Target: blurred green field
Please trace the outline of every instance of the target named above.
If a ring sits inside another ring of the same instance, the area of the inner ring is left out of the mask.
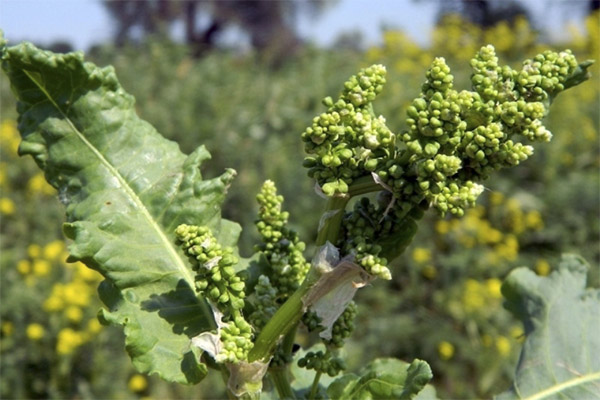
[[[554,135],[552,143],[537,145],[535,156],[519,167],[491,178],[478,206],[468,211],[463,219],[442,219],[429,212],[412,244],[392,269],[393,281],[379,281],[358,293],[359,313],[356,332],[345,347],[350,371],[376,356],[392,356],[407,360],[424,359],[433,367],[435,388],[441,398],[486,398],[505,389],[510,382],[522,338],[522,328],[502,306],[500,284],[513,267],[528,265],[539,275],[548,275],[564,251],[582,254],[593,266],[588,280],[593,287],[600,283],[600,227],[597,219],[600,214],[600,62],[591,67],[592,80],[557,97],[546,125]],[[525,20],[517,20],[513,26],[503,23],[484,31],[455,16],[446,17],[433,33],[431,48],[421,49],[400,31],[385,31],[382,46],[362,51],[307,48],[275,69],[266,66],[257,55],[215,51],[199,59],[190,58],[186,47],[157,39],[129,48],[98,47],[86,57],[99,65],[113,64],[124,88],[136,97],[138,113],[187,152],[204,143],[213,156],[203,174],[213,177],[229,167],[238,170],[223,215],[245,226],[240,246],[243,254],[249,254],[257,237],[253,224],[257,208],[253,200],[263,180],[273,179],[285,198],[292,225],[311,249],[322,205],[301,165],[304,156],[299,134],[322,109],[321,98],[338,93],[345,79],[367,64],[382,63],[388,67],[388,83],[375,107],[395,132],[404,130],[405,108],[418,93],[427,67],[435,56],[444,56],[456,78],[456,87],[469,88],[469,60],[482,44],[494,44],[501,62],[513,66],[547,48],[571,48],[579,60],[599,58],[599,14],[588,18],[585,34],[572,29],[569,42],[549,46],[541,43]],[[218,398],[223,384],[215,374],[197,387],[178,387],[136,373],[125,353],[121,331],[99,325],[95,316],[101,306],[95,290],[102,277],[80,264],[67,264],[61,229],[64,211],[53,188],[47,185],[31,159],[17,157],[16,106],[4,75],[0,83],[0,182],[1,366],[0,398],[137,399]]]

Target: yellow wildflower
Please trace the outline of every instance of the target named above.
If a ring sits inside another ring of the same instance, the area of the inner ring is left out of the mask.
[[[496,349],[500,355],[504,357],[510,354],[511,348],[510,340],[504,336],[498,336],[495,341]]]
[[[546,276],[550,273],[551,269],[550,264],[545,259],[541,259],[537,261],[535,268],[537,274],[541,276]]]
[[[25,275],[29,274],[31,271],[31,264],[29,260],[21,260],[17,262],[16,270],[17,268],[17,270],[20,274]]]
[[[11,199],[6,197],[2,197],[1,199],[0,197],[0,214],[8,215],[12,215],[16,212],[16,207],[14,203]]]
[[[74,264],[75,269],[76,267],[77,278],[89,282],[97,282],[102,279],[102,275],[96,271],[89,268],[84,264],[80,262],[78,262]]]
[[[142,375],[138,374],[134,374],[130,379],[128,385],[129,389],[133,392],[142,392],[147,389],[148,384],[146,378]]]
[[[53,293],[50,297],[47,298],[43,305],[44,310],[48,312],[53,312],[61,310],[64,306],[64,304],[62,298]]]
[[[527,228],[535,230],[540,230],[542,229],[544,225],[542,217],[539,211],[535,210],[528,212],[525,216],[525,224]]]
[[[73,353],[74,350],[83,344],[84,344],[85,340],[84,336],[80,333],[70,328],[64,328],[59,332],[58,336],[57,347],[57,351],[59,354],[66,355]]]
[[[100,322],[97,318],[93,318],[88,321],[87,326],[87,331],[92,334],[95,335],[99,333],[102,329],[102,326]]]
[[[2,323],[0,329],[3,335],[6,336],[10,336],[13,334],[14,330],[14,326],[12,322],[8,321],[2,321]]]
[[[43,249],[43,254],[44,258],[51,261],[60,260],[62,257],[65,247],[65,243],[61,240],[55,240],[45,245]]]
[[[421,264],[425,263],[431,260],[431,254],[429,250],[430,249],[422,248],[414,248],[412,256],[413,256],[413,260],[418,263]]]
[[[506,235],[503,243],[500,243],[495,246],[495,250],[499,257],[509,261],[515,261],[518,255],[519,247],[517,238],[513,235]]]
[[[501,241],[503,237],[502,232],[489,226],[489,224],[486,224],[485,228],[481,230],[481,236],[480,241],[484,243],[488,243],[493,244],[497,243]]]
[[[17,127],[16,121],[12,120],[5,120],[0,123],[0,141],[3,145],[2,147],[6,146],[9,150],[11,154],[16,155],[20,141],[20,137],[18,132]]]
[[[43,326],[37,323],[32,323],[27,326],[26,330],[26,334],[29,339],[34,341],[38,341],[39,340],[44,336],[45,330]]]
[[[423,276],[428,279],[434,279],[437,275],[437,270],[434,265],[429,264],[429,265],[424,266],[421,271]]]
[[[32,244],[28,246],[27,251],[28,254],[30,258],[34,259],[35,258],[40,258],[42,255],[42,247],[36,244]]]
[[[520,342],[521,342],[525,339],[525,335],[523,330],[521,326],[518,326],[516,325],[512,327],[510,331],[510,336],[516,340]]]
[[[83,307],[89,305],[91,293],[91,288],[87,286],[84,282],[78,281],[74,281],[64,286],[63,298],[66,303]]]
[[[502,283],[499,279],[495,278],[491,278],[493,279],[488,279],[486,282],[486,286],[488,293],[492,296],[490,297],[498,299],[502,297],[501,292],[501,287]]]
[[[468,279],[465,283],[465,288],[463,293],[462,300],[464,307],[467,312],[473,312],[479,310],[485,306],[485,300],[484,293],[482,292],[480,283],[473,279]]]
[[[448,221],[444,220],[439,220],[436,224],[435,228],[437,233],[441,235],[443,235],[449,232],[450,230],[450,224]]]
[[[454,345],[449,342],[445,341],[443,341],[438,344],[437,350],[439,355],[442,360],[448,360],[452,358],[455,352],[455,349]]]
[[[82,312],[81,308],[80,308],[76,306],[70,306],[65,309],[64,314],[66,318],[70,321],[74,323],[76,323],[80,322],[83,316],[83,312]]]
[[[33,262],[33,271],[34,275],[39,276],[46,276],[50,272],[51,266],[50,262],[46,260],[42,259],[35,259]]]
[[[28,190],[31,194],[54,195],[56,192],[54,188],[48,184],[42,172],[40,172],[33,176],[29,181],[27,187]]]

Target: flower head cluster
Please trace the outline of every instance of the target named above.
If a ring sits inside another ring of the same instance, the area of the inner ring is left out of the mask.
[[[222,248],[208,227],[187,225],[183,224],[177,227],[175,233],[184,251],[188,255],[197,274],[195,278],[197,289],[209,299],[224,315],[225,321],[219,321],[220,325],[219,334],[223,345],[221,351],[216,357],[218,362],[229,362],[234,363],[248,359],[247,355],[253,345],[253,331],[251,325],[243,318],[242,311],[245,304],[245,283],[235,270],[234,266],[238,261],[231,248]]]
[[[303,280],[310,267],[303,255],[305,244],[300,240],[296,232],[287,227],[289,213],[282,210],[283,196],[277,194],[277,189],[272,181],[266,180],[256,198],[259,205],[258,219],[255,223],[263,242],[255,248],[267,258],[271,271],[269,277],[271,285],[276,289],[278,300],[284,300],[295,291]]]
[[[323,342],[329,347],[339,348],[343,347],[344,340],[350,336],[355,328],[354,324],[354,320],[357,314],[357,307],[355,302],[351,301],[343,312],[332,325],[331,330],[331,339],[323,339]],[[322,321],[315,311],[309,310],[302,316],[302,322],[310,332],[325,330],[325,327],[321,325]]]
[[[456,90],[450,69],[443,58],[434,59],[427,73],[419,95],[407,109],[406,131],[396,134],[386,126],[384,118],[375,114],[372,104],[385,82],[385,68],[378,64],[362,70],[347,82],[338,100],[324,99],[328,111],[317,116],[302,135],[308,155],[304,164],[327,197],[375,191],[381,192],[377,205],[364,198],[343,219],[338,245],[345,256],[353,255],[355,261],[371,274],[386,279],[391,279],[386,260],[400,253],[388,251],[401,243],[403,232],[412,222],[410,215],[426,206],[435,208],[440,214],[464,215],[466,209],[473,206],[484,188],[480,183],[496,170],[517,165],[533,154],[533,147],[525,141],[549,141],[553,135],[541,123],[554,97],[561,91],[587,79],[586,69],[592,62],[586,62],[579,65],[570,51],[557,52],[547,51],[524,62],[521,71],[499,65],[493,46],[483,46],[471,61],[473,90]],[[361,188],[368,180],[374,188],[366,191]]]
[[[410,241],[412,229],[417,219],[421,218],[423,213],[420,207],[416,207],[412,203],[400,201],[392,196],[389,191],[381,191],[377,197],[376,202],[372,202],[369,198],[365,197],[356,202],[352,210],[346,212],[341,224],[341,233],[337,244],[343,254],[352,256],[355,263],[363,267],[368,273],[382,279],[391,280],[391,273],[387,266],[388,258],[392,259],[403,251]]]
[[[348,305],[344,311],[333,324],[331,338],[323,341],[327,345],[339,348],[343,347],[345,339],[348,339],[354,330],[354,320],[357,314],[357,308],[356,303],[352,300]]]
[[[354,179],[363,175],[365,171],[374,171],[381,160],[388,159],[395,152],[395,136],[386,125],[384,117],[375,115],[371,103],[382,90],[385,79],[386,69],[381,65],[374,65],[360,71],[356,76],[352,76],[345,84],[344,91],[335,103],[329,96],[323,102],[328,108],[327,112],[315,117],[311,126],[306,129],[302,136],[308,156],[303,164],[309,168],[309,175],[317,180],[325,194],[330,195],[347,192],[348,186]]]
[[[380,256],[382,249],[381,245],[375,244],[377,238],[387,233],[393,228],[399,226],[390,222],[393,218],[393,213],[388,217],[383,215],[384,211],[381,207],[377,207],[370,202],[368,198],[365,197],[355,204],[353,211],[346,213],[342,223],[342,234],[338,244],[345,254],[352,254],[356,263],[363,267],[370,274],[381,278],[387,280],[391,279],[391,274],[387,266],[387,260]]]
[[[304,279],[310,268],[310,264],[305,259],[303,253],[305,246],[304,242],[300,241],[297,233],[287,226],[289,213],[282,210],[283,196],[277,194],[275,183],[267,179],[256,197],[259,207],[258,217],[256,224],[262,243],[256,246],[255,250],[264,256],[268,265],[268,275],[260,275],[251,299],[253,310],[248,319],[257,330],[261,330],[277,309],[278,305],[282,303],[296,290]],[[271,361],[270,366],[280,366],[291,362],[291,355],[278,346]]]
[[[332,377],[336,376],[341,371],[346,369],[346,363],[342,358],[338,357],[331,352],[321,350],[316,352],[309,352],[302,358],[298,360],[298,366],[310,370],[314,370],[321,373],[325,373]]]
[[[260,275],[254,289],[252,303],[253,311],[249,316],[248,320],[255,328],[260,329],[265,326],[269,319],[274,315],[277,310],[277,290],[272,285],[269,278],[265,275]]]
[[[237,274],[233,266],[239,261],[233,254],[233,248],[222,248],[208,227],[201,226],[180,225],[176,230],[177,237],[186,253],[192,259],[192,264],[196,270],[196,286],[201,292],[205,293],[208,299],[218,304],[222,304],[237,310],[243,309],[244,304],[245,284]]]
[[[354,322],[357,312],[356,302],[352,301],[348,305],[344,311],[333,324],[331,328],[331,337],[328,339],[322,338],[323,343],[326,345],[326,351],[309,352],[297,362],[299,366],[308,369],[314,369],[320,372],[326,373],[333,377],[346,368],[344,361],[335,355],[335,350],[343,347],[345,340],[351,335],[355,328]],[[309,310],[303,316],[302,321],[309,331],[321,331],[325,329],[321,324],[321,320],[315,312]]]
[[[478,182],[487,178],[490,172],[505,167],[515,166],[533,154],[533,147],[519,142],[521,138],[531,141],[549,141],[552,135],[541,122],[551,101],[559,92],[584,80],[588,63],[579,65],[569,50],[558,53],[549,50],[525,62],[520,71],[499,64],[493,47],[489,45],[482,48],[471,61],[473,91],[458,91],[454,89],[454,78],[444,58],[436,58],[427,72],[420,96],[415,99],[407,111],[407,131],[394,135],[385,125],[383,117],[375,117],[371,102],[381,90],[385,69],[378,65],[362,70],[348,81],[338,101],[324,99],[329,111],[315,118],[311,126],[302,135],[308,154],[305,164],[309,169],[309,175],[317,180],[326,195],[344,194],[356,178],[375,173],[406,210],[424,200],[443,214],[463,215],[465,209],[473,205],[483,188]]]

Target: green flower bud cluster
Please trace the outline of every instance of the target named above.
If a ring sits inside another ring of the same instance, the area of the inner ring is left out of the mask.
[[[346,369],[346,364],[344,360],[336,356],[331,351],[322,351],[312,352],[313,351],[307,353],[304,357],[298,360],[298,366],[310,370],[314,370],[321,373],[325,373],[332,377],[336,376],[341,371]]]
[[[362,176],[364,171],[374,171],[380,161],[388,159],[395,152],[395,136],[386,125],[384,117],[375,115],[371,104],[384,87],[386,70],[382,65],[374,65],[360,71],[357,75],[353,76],[345,83],[344,90],[337,101],[327,96],[322,103],[329,108],[326,112],[314,118],[311,126],[304,131],[302,138],[305,143],[305,151],[310,155],[305,158],[304,165],[309,169],[308,174],[317,181],[326,195],[332,195],[336,193],[346,193],[354,178]]]
[[[208,227],[181,224],[177,227],[175,233],[178,241],[186,254],[189,258],[196,273],[195,279],[197,289],[223,313],[225,320],[219,330],[220,339],[223,345],[222,350],[216,357],[216,362],[227,362],[236,363],[247,359],[248,353],[253,346],[253,328],[244,318],[242,313],[245,303],[245,284],[241,276],[236,273],[234,266],[239,260],[233,255],[233,249],[228,247],[224,248],[219,244]]]
[[[219,363],[229,362],[230,363],[236,363],[247,360],[249,351],[251,350],[254,344],[252,340],[254,336],[252,327],[243,317],[239,311],[233,314],[236,316],[230,321],[224,324],[220,330],[220,337],[223,347],[219,354],[217,355],[215,360]]]
[[[347,192],[354,180],[374,173],[383,183],[383,187],[393,193],[397,203],[395,207],[406,213],[425,200],[442,214],[463,215],[465,208],[473,205],[483,188],[477,183],[487,178],[492,171],[517,165],[533,154],[533,148],[516,140],[516,135],[530,141],[549,141],[552,136],[542,123],[552,99],[561,91],[585,80],[585,70],[592,62],[579,65],[569,49],[559,53],[548,51],[524,62],[521,71],[499,65],[493,46],[484,46],[471,61],[473,91],[458,91],[453,88],[454,79],[448,66],[443,58],[436,58],[427,72],[421,93],[407,109],[407,131],[392,135],[387,127],[375,124],[375,120],[383,121],[383,117],[375,117],[371,102],[380,91],[384,82],[383,67],[375,66],[363,70],[347,82],[344,91],[336,103],[328,97],[324,102],[329,110],[313,120],[313,124],[302,135],[309,156],[305,161],[310,176],[314,177],[328,196]],[[351,95],[354,90],[360,93],[354,102]]]
[[[281,367],[285,366],[289,364],[293,361],[293,355],[284,351],[284,349],[279,345],[275,350],[268,367]]]
[[[334,323],[332,327],[332,336],[330,340],[322,339],[325,345],[339,348],[343,347],[344,340],[350,336],[355,328],[354,324],[354,320],[357,314],[357,307],[355,302],[351,301],[343,312]],[[321,319],[317,314],[317,313],[309,309],[303,316],[302,319],[303,324],[305,325],[309,332],[319,332],[325,329],[321,324]]]
[[[315,312],[310,309],[308,309],[303,315],[301,320],[308,330],[310,332],[320,331],[324,329],[321,323],[321,318]]]
[[[475,203],[479,195],[483,192],[484,188],[483,186],[469,181],[467,181],[460,184],[453,182],[447,185],[440,185],[440,191],[431,197],[431,204],[439,210],[443,214],[449,212],[454,215],[463,216],[466,208],[472,207]]]
[[[233,248],[222,248],[208,228],[183,224],[178,227],[175,232],[181,246],[189,257],[196,272],[196,288],[211,301],[218,305],[219,309],[229,309],[240,310],[244,307],[245,285],[241,277],[237,275],[234,266],[239,260],[233,254]]]
[[[344,255],[353,255],[356,263],[361,266],[370,274],[386,280],[391,280],[391,273],[387,266],[387,259],[381,256],[382,246],[377,244],[398,233],[402,226],[402,222],[408,212],[412,209],[413,205],[394,200],[389,192],[380,192],[378,199],[378,204],[374,204],[365,196],[354,204],[353,210],[346,213],[342,221],[341,232],[338,244]]]
[[[251,302],[253,307],[253,311],[248,318],[248,321],[258,330],[262,329],[277,310],[277,290],[272,286],[268,277],[264,275],[260,275],[254,289]]]
[[[384,182],[393,189],[395,195],[404,200],[408,197],[414,201],[424,198],[442,214],[449,212],[458,216],[463,215],[465,208],[472,206],[484,188],[476,182],[486,179],[492,171],[519,164],[533,154],[533,147],[515,141],[514,135],[519,135],[530,141],[549,141],[552,135],[544,126],[541,120],[547,112],[547,108],[542,101],[564,89],[564,83],[574,72],[578,63],[569,51],[560,53],[546,52],[525,63],[522,71],[514,71],[509,66],[500,67],[493,46],[484,46],[470,63],[473,69],[472,81],[475,92],[453,90],[453,78],[443,58],[436,58],[427,73],[420,98],[415,99],[407,111],[408,131],[399,136],[406,146],[406,153],[396,157],[396,162],[388,163],[386,171],[376,171]],[[524,75],[531,79],[525,82]]]
[[[540,101],[545,100],[548,96],[552,96],[565,89],[565,83],[572,75],[578,65],[577,60],[570,50],[566,50],[559,53],[547,50],[531,59],[524,62],[522,70],[518,72],[517,79],[519,93],[529,101]]]
[[[277,194],[275,184],[268,179],[263,185],[257,199],[259,206],[259,213],[256,225],[263,242],[255,248],[266,257],[272,270],[269,277],[272,286],[276,289],[279,300],[284,300],[295,291],[303,280],[310,267],[303,255],[305,244],[299,240],[297,233],[287,227],[289,213],[282,210],[283,197]]]

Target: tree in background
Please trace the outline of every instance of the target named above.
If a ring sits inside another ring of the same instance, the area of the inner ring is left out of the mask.
[[[169,36],[171,27],[177,22],[183,23],[186,43],[190,45],[194,54],[198,57],[206,50],[216,47],[219,36],[227,27],[236,26],[248,35],[252,47],[261,52],[268,52],[276,58],[292,53],[299,47],[300,41],[293,28],[295,18],[301,13],[309,13],[317,15],[334,0],[304,0],[276,1],[248,0],[243,1],[233,0],[150,0],[146,1],[130,0],[118,1],[102,0],[103,5],[114,19],[116,27],[114,40],[117,45],[122,45],[130,40],[150,34],[158,33]]]
[[[513,22],[518,16],[523,16],[531,21],[531,16],[529,12],[523,5],[516,1],[512,0],[507,1],[497,0],[453,0],[453,1],[439,2],[438,21],[440,21],[448,14],[460,14],[473,23],[483,28],[487,28],[495,25],[501,21]]]

